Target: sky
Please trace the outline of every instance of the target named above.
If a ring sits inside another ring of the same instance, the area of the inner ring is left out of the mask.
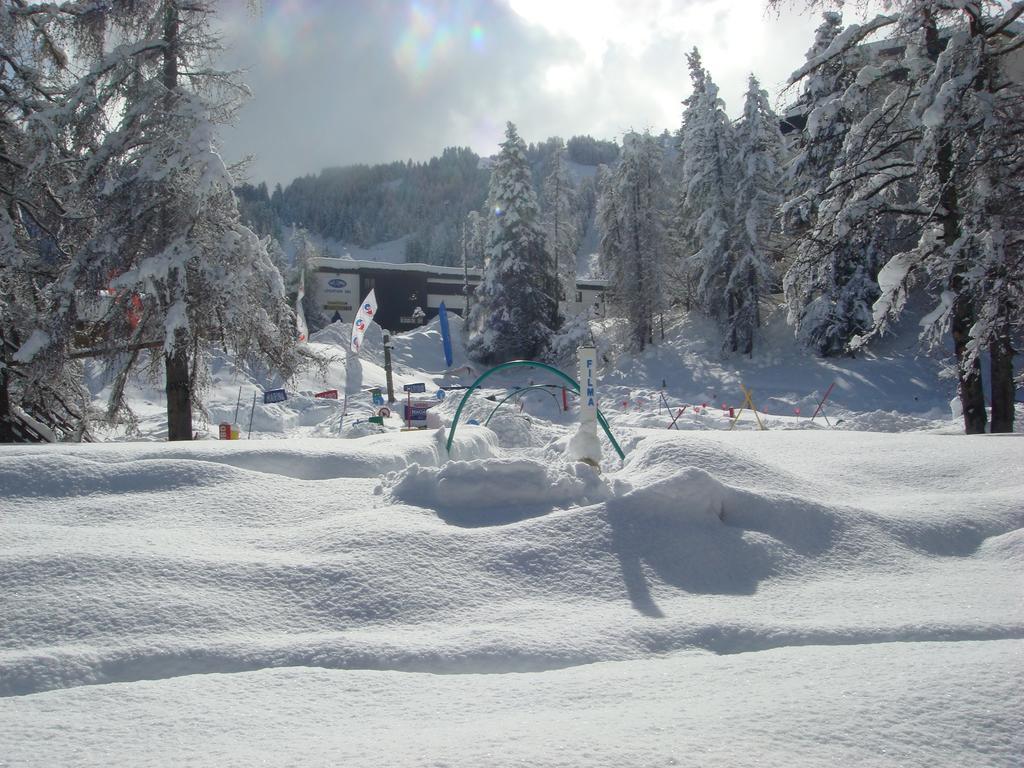
[[[224,154],[230,162],[251,155],[249,181],[287,184],[294,178],[337,165],[430,159],[448,146],[468,146],[483,156],[496,153],[507,120],[515,123],[526,142],[583,134],[617,140],[628,130],[675,130],[680,123],[681,103],[690,90],[685,53],[697,46],[732,115],[740,114],[749,76],[755,73],[778,107],[787,99],[779,94],[788,75],[802,64],[819,19],[795,11],[767,12],[765,0],[324,0],[264,0],[255,13],[244,0],[229,0],[223,7],[225,65],[241,69],[254,95],[239,114],[236,126],[223,132]]]

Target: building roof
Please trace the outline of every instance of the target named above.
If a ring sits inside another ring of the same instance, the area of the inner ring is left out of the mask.
[[[471,278],[480,279],[481,269],[472,267],[465,270],[461,267],[453,267],[419,263],[396,263],[328,257],[312,257],[309,263],[314,267],[330,271],[345,272],[376,271],[413,272],[447,278],[463,278],[466,271]],[[605,288],[609,282],[605,279],[576,277],[577,288]]]

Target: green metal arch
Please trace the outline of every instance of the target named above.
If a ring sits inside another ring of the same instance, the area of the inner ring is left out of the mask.
[[[529,367],[540,368],[557,376],[571,386],[574,392],[578,395],[580,391],[579,384],[569,376],[555,367],[542,363],[526,360],[516,360],[500,364],[481,374],[466,391],[457,409],[447,438],[446,449],[450,453],[456,429],[463,409],[472,392],[480,386],[482,382],[494,374],[505,369],[517,367]],[[597,413],[597,419],[620,459],[625,460],[624,453],[612,434],[605,418],[598,408]]]
[[[553,397],[557,401],[557,395],[551,391],[550,387],[555,385],[549,385],[543,384],[541,385],[534,385],[515,390],[510,393],[498,403],[485,420],[483,426],[487,426],[500,407],[506,403],[510,399],[516,396],[532,390],[543,390]]]

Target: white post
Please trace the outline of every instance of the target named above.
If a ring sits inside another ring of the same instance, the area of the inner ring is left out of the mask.
[[[595,347],[579,347],[578,352],[580,387],[580,400],[579,425],[575,434],[570,441],[568,448],[570,458],[581,461],[596,467],[600,467],[601,447],[597,435],[596,363],[597,359]]]

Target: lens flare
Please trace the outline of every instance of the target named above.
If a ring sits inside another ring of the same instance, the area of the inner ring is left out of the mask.
[[[272,67],[279,70],[297,61],[308,61],[316,59],[320,51],[319,41],[321,36],[317,34],[317,20],[321,15],[319,8],[322,4],[319,0],[281,0],[277,2],[265,4],[260,26],[267,58]]]
[[[398,69],[414,83],[421,83],[451,64],[465,52],[482,55],[486,48],[486,32],[478,14],[481,9],[479,0],[413,0],[408,5],[401,23],[393,51],[393,58]]]
[[[470,39],[473,49],[478,52],[482,52],[484,50],[485,42],[485,36],[483,27],[478,23],[474,23],[470,30]]]

